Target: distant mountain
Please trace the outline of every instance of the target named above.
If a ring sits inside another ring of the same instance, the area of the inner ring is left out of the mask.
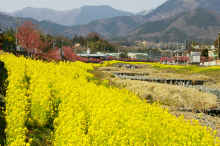
[[[99,33],[101,37],[108,38],[114,37],[117,36],[121,36],[125,35],[130,32],[134,29],[138,27],[142,24],[146,22],[146,20],[141,17],[143,16],[118,16],[120,17],[116,17],[107,19],[102,19],[91,22],[85,25],[82,25],[74,26],[61,33],[61,35],[69,37],[73,37],[75,34],[84,36],[91,32],[97,32]]]
[[[149,41],[182,41],[186,40],[193,39],[200,41],[204,40],[202,39],[209,40],[213,40],[217,38],[216,32],[220,30],[220,13],[218,12],[213,11],[201,8],[198,8],[198,9],[190,11],[183,12],[173,17],[168,18],[158,21],[147,22],[138,28],[129,33],[126,37],[131,40],[140,39],[146,40]]]
[[[42,19],[42,21],[38,21],[32,18],[26,18],[39,25],[38,27],[49,34],[60,35],[71,38],[76,35],[86,36],[89,32],[98,32],[102,38],[110,38],[117,37],[117,40],[122,38],[132,40],[138,40],[165,41],[175,41],[180,38],[183,41],[187,39],[194,39],[201,40],[205,39],[214,40],[216,36],[215,32],[220,30],[220,7],[218,7],[219,0],[169,0],[145,16],[138,15],[138,16],[133,15],[129,16],[120,16],[95,20],[86,24],[84,20],[93,20],[89,18],[97,18],[111,16],[116,15],[116,10],[107,6],[97,6],[92,7],[88,6],[73,10],[62,12],[46,9],[27,8],[28,11],[24,13],[20,11],[20,13],[17,12],[15,16],[22,17],[27,14],[38,16],[38,19]],[[6,14],[0,13],[0,27],[5,28],[16,27],[16,19]],[[73,27],[64,26],[50,20],[43,20],[50,16],[52,19],[61,20],[67,24],[73,23],[81,25],[71,26]],[[84,24],[79,23],[82,19]],[[123,12],[129,15],[132,13]],[[94,9],[98,7],[98,11]],[[104,7],[107,10],[103,10]],[[70,14],[74,11],[74,14]],[[43,17],[43,11],[45,17]],[[39,15],[35,14],[39,13]],[[35,10],[37,11],[30,11]]]
[[[10,15],[11,13],[3,11],[0,11],[0,13],[1,13],[5,14]]]
[[[45,21],[38,21],[34,19],[30,18],[26,18],[26,20],[32,20],[30,21],[36,24],[38,24],[38,28],[43,31],[47,33],[48,34],[54,35],[58,35],[70,27],[60,25],[51,21],[43,20]],[[15,18],[6,14],[0,13],[0,28],[1,28],[3,32],[4,31],[11,28],[11,26],[14,30],[17,26],[16,27],[17,19],[18,18]],[[21,24],[22,26],[22,24],[25,19],[19,19],[18,22],[19,27]]]
[[[10,15],[14,17],[28,18],[32,18],[38,20],[38,21],[47,20],[53,21],[61,25],[68,26],[72,26],[82,24],[86,24],[95,20],[106,18],[110,18],[120,16],[129,16],[133,14],[129,12],[120,11],[113,8],[109,6],[104,5],[102,6],[84,6],[80,8],[67,11],[57,11],[45,8],[36,8],[28,7],[21,10],[15,12]]]
[[[194,10],[198,8],[203,8],[215,11],[220,12],[220,1],[218,0],[167,0],[167,1],[158,7],[153,11],[145,16],[145,19],[148,21],[156,21],[164,19],[169,17],[174,16],[180,13],[185,11],[189,11]]]
[[[79,25],[71,27],[67,26],[60,25],[52,21],[45,20],[41,21],[38,21],[32,18],[27,18],[23,19],[23,18],[19,19],[19,26],[22,25],[23,21],[26,20],[31,20],[33,23],[38,24],[38,28],[43,31],[49,34],[54,35],[63,35],[64,37],[68,36],[67,37],[71,38],[76,35],[80,35],[85,36],[89,33],[92,32],[97,32],[101,35],[100,36],[105,38],[109,38],[117,36],[121,36],[125,35],[146,22],[146,20],[141,16],[120,16],[118,17],[96,20],[87,24],[83,25]],[[15,29],[17,20],[16,18],[2,13],[0,13],[0,29],[2,26],[2,30],[5,31],[6,29],[10,29],[11,27]]]
[[[150,9],[152,10],[144,10],[135,14],[135,15],[139,15],[143,16],[148,14],[154,10],[155,9]]]
[[[8,15],[4,13],[0,12],[0,27],[2,31],[6,31],[4,30],[9,29],[12,27],[15,28],[16,26],[16,19],[11,16]]]

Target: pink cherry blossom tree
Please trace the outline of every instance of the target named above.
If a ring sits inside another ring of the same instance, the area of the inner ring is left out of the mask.
[[[16,36],[15,36],[17,39],[20,46],[21,46],[29,53],[35,49],[39,49],[43,47],[43,42],[40,37],[39,30],[37,28],[37,24],[32,23],[31,21],[25,20],[21,26],[19,27],[18,28],[18,32]]]

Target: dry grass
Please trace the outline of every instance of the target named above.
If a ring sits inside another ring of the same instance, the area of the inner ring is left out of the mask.
[[[0,50],[0,55],[7,54],[7,53],[10,54],[7,52],[3,52],[5,51]]]
[[[217,136],[220,137],[220,117],[212,117],[203,113],[199,113],[186,111],[182,111],[178,110],[182,107],[184,107],[187,109],[192,109],[194,112],[196,108],[199,110],[213,108],[217,107],[219,102],[218,98],[212,94],[205,93],[192,88],[187,88],[180,86],[176,86],[172,85],[133,80],[125,79],[127,80],[116,78],[109,77],[113,72],[134,73],[149,73],[148,78],[164,78],[177,79],[200,80],[204,80],[206,81],[205,85],[220,89],[220,80],[217,76],[210,73],[196,73],[192,74],[183,72],[172,72],[172,70],[160,70],[149,67],[149,65],[143,66],[142,64],[142,68],[134,69],[121,68],[113,67],[114,68],[108,67],[102,68],[98,68],[107,74],[105,75],[112,85],[123,88],[125,88],[138,95],[144,100],[147,100],[153,102],[158,100],[162,103],[162,107],[170,109],[170,113],[178,117],[183,114],[186,120],[198,120],[201,125],[210,127],[214,130],[217,130]],[[104,71],[103,69],[108,69],[108,71]]]
[[[0,55],[3,55],[4,53],[1,49],[0,51]]]
[[[181,108],[182,107],[189,108],[193,110],[199,109],[197,110],[199,110],[211,108],[214,108],[218,106],[218,101],[217,97],[211,94],[202,92],[195,89],[178,86],[173,85],[156,83],[139,81],[126,79],[127,80],[123,80],[118,78],[108,78],[108,80],[112,80],[111,81],[121,85],[132,92],[133,92],[137,95],[138,95],[143,99],[150,100],[153,102],[159,100],[164,105],[168,105],[170,110],[177,110]]]
[[[165,84],[156,83],[140,81],[132,80],[126,79],[128,80],[123,80],[118,78],[114,78],[108,77],[109,82],[118,87],[122,86],[139,96],[143,99],[150,100],[153,102],[159,100],[164,105],[168,105],[170,110],[177,110],[182,107],[189,108],[193,110],[199,110],[211,108],[214,108],[218,106],[218,99],[215,95],[207,93],[202,92],[192,88],[188,88],[184,87]],[[214,86],[218,85],[220,88],[220,84],[215,84],[211,82],[212,80],[211,76],[203,74],[193,74],[181,73],[173,72],[169,70],[160,70],[152,68],[148,65],[145,65],[140,68],[134,69],[121,68],[113,67],[100,67],[99,69],[110,75],[115,72],[132,73],[146,73],[150,74],[146,77],[153,78],[164,78],[177,79],[200,80],[205,80],[210,86]]]
[[[150,74],[146,77],[153,78],[161,78],[176,79],[180,79],[197,80],[201,80],[210,81],[211,79],[211,77],[203,74],[188,74],[184,73],[182,74],[178,73],[174,73],[169,70],[160,70],[152,68],[146,65],[146,67],[145,68],[131,69],[124,68],[110,67],[100,67],[99,69],[106,72],[107,73],[123,72],[124,73],[146,73]],[[112,70],[110,71],[105,71],[107,70]]]

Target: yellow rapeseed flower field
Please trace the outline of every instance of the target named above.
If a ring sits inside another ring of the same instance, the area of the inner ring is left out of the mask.
[[[86,71],[93,69],[93,64],[87,64],[80,62],[69,62],[49,63],[37,60],[33,60],[22,57],[16,57],[12,55],[1,55],[0,60],[4,61],[6,69],[8,70],[8,79],[9,84],[7,89],[6,98],[6,116],[7,128],[5,129],[7,141],[5,145],[31,145],[32,139],[27,140],[26,134],[28,130],[25,123],[42,126],[49,124],[54,125],[54,131],[50,133],[53,138],[52,144],[56,146],[97,146],[101,145],[118,146],[128,145],[135,146],[175,146],[173,145],[188,146],[220,146],[220,140],[214,136],[216,132],[209,128],[200,126],[197,121],[185,121],[183,116],[177,118],[165,110],[160,107],[159,102],[152,105],[145,103],[134,94],[124,89],[120,89],[113,87],[108,87],[104,85],[97,85],[92,79],[94,76]],[[50,118],[54,119],[52,123],[48,123]]]
[[[219,66],[205,67],[193,66],[194,65],[188,66],[172,65],[159,64],[155,64],[150,67],[161,69],[169,69],[180,70],[178,71],[182,70],[186,70],[190,72],[191,73],[203,73],[209,71],[207,72],[214,71],[220,71],[220,67]]]
[[[114,64],[120,63],[129,64],[143,64],[150,65],[159,64],[155,62],[150,63],[148,62],[128,62],[122,61],[112,60],[110,61],[104,61],[102,65],[103,66],[110,66]],[[97,66],[96,64],[95,66]],[[99,64],[98,66],[100,66]]]

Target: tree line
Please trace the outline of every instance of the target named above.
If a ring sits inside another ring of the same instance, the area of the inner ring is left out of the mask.
[[[26,20],[24,23],[15,30],[11,28],[3,33],[4,38],[11,43],[16,44],[16,39],[18,45],[23,47],[26,51],[33,49],[33,48],[37,48],[41,51],[45,52],[50,51],[54,49],[54,46],[59,48],[66,47],[73,47],[76,45],[80,47],[77,47],[77,53],[82,53],[86,51],[87,47],[91,49],[91,53],[95,53],[99,51],[107,53],[108,52],[112,52],[116,51],[116,49],[115,44],[111,44],[105,39],[101,38],[97,32],[92,32],[86,35],[85,37],[76,35],[71,39],[61,36],[62,35],[57,36],[53,36],[49,34],[46,34],[42,31],[37,28],[37,24],[35,24],[30,21]]]

